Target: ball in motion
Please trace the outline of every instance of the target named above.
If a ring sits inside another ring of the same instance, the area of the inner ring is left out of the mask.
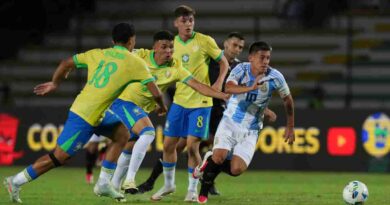
[[[345,187],[343,191],[343,198],[346,204],[351,205],[360,205],[364,204],[365,201],[367,201],[369,194],[367,186],[363,183],[359,181],[350,181]]]

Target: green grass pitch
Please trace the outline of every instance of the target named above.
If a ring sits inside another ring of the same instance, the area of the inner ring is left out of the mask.
[[[207,204],[219,204],[228,205],[232,204],[259,205],[285,205],[289,204],[302,205],[340,205],[344,204],[342,198],[342,189],[348,182],[355,179],[364,182],[368,186],[369,192],[369,198],[366,205],[383,205],[390,204],[390,176],[386,174],[360,173],[302,172],[272,171],[257,171],[249,170],[241,176],[234,178],[221,173],[217,181],[217,186],[223,195],[219,196],[210,196]],[[92,190],[94,186],[85,184],[84,168],[72,168],[62,167],[46,174],[37,180],[22,187],[21,198],[24,204],[32,205],[53,204],[81,205],[86,204],[96,205],[119,204],[108,198],[95,196]],[[163,182],[163,178],[160,177],[153,191],[142,195],[128,195],[126,204],[191,204],[183,202],[187,186],[188,180],[187,173],[183,170],[179,170],[176,175],[177,192],[158,202],[153,202],[149,199],[152,193],[158,190]],[[13,174],[22,169],[22,167],[0,167],[0,176],[2,179],[6,176]],[[3,187],[0,192],[0,204],[10,204],[8,194]],[[151,171],[147,169],[142,169],[137,176],[137,182],[141,183]],[[98,175],[97,168],[95,171],[95,180]]]

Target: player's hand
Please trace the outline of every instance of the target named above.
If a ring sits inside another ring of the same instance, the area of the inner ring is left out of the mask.
[[[167,108],[164,104],[164,107],[161,107],[157,105],[156,110],[155,110],[159,117],[160,116],[165,116],[167,112]]]
[[[252,89],[250,90],[254,90],[258,89],[259,85],[260,85],[264,82],[260,83],[259,84],[261,77],[262,79],[263,75],[258,75],[255,80],[253,84],[250,88]]]
[[[230,98],[231,96],[231,94],[229,94],[223,93],[223,98],[221,99],[227,102]]]
[[[58,85],[52,82],[45,82],[47,83],[40,84],[34,87],[34,91],[33,92],[37,95],[46,95],[46,94],[51,92],[57,89]]]
[[[222,89],[222,84],[224,84],[217,81],[211,86],[214,90],[221,91]]]
[[[287,127],[285,131],[284,136],[285,142],[289,142],[287,143],[291,145],[292,143],[293,145],[294,140],[295,142],[295,138],[294,129],[291,127]]]
[[[265,114],[264,112],[265,116],[269,119],[267,120],[272,123],[276,121],[277,117],[276,113],[269,109],[266,109]]]

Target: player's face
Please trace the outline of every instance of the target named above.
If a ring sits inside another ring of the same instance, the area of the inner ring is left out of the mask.
[[[190,16],[181,16],[175,19],[174,26],[178,29],[178,33],[184,35],[188,36],[192,36],[193,31],[195,23],[195,20],[193,15],[188,15]]]
[[[240,40],[239,38],[234,37],[227,39],[224,43],[224,51],[226,56],[232,59],[233,59],[239,56],[243,50],[244,46],[244,40]]]
[[[159,41],[155,42],[153,49],[154,49],[155,55],[157,59],[161,59],[164,63],[171,61],[173,58],[174,45],[173,41],[167,40],[157,40]]]
[[[259,51],[255,53],[249,55],[249,62],[251,63],[251,67],[256,70],[259,74],[261,74],[265,73],[269,65],[271,54],[271,52],[269,51]]]

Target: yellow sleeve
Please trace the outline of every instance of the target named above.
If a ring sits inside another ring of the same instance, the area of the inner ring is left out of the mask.
[[[143,48],[139,49],[134,49],[133,52],[135,55],[143,59],[144,59],[147,54],[146,49],[141,49]]]
[[[87,68],[88,66],[88,56],[94,51],[92,50],[82,53],[77,54],[73,56],[73,60],[76,66],[76,68]]]
[[[152,81],[155,81],[154,77],[151,75],[150,71],[145,62],[141,59],[139,59],[135,65],[133,65],[137,67],[134,69],[136,72],[132,73],[133,79],[134,77],[135,81],[139,81],[143,84],[146,84]]]
[[[205,48],[206,52],[211,58],[217,62],[219,62],[221,60],[223,53],[221,49],[218,46],[213,38],[209,36],[206,36],[205,39],[203,47]]]
[[[183,83],[187,83],[187,81],[193,78],[193,77],[190,71],[183,67],[181,63],[181,61],[176,61],[175,64],[176,62],[176,67],[178,72],[177,73],[177,80],[183,82]]]

